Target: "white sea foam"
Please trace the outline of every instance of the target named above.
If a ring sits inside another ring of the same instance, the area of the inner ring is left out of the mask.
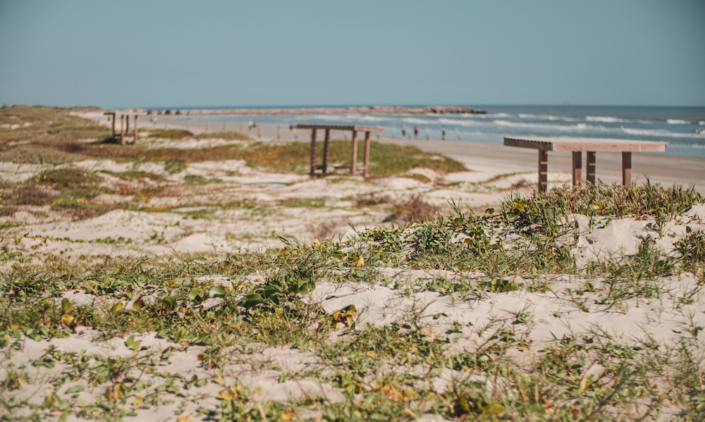
[[[506,127],[521,128],[536,129],[552,131],[561,131],[565,132],[576,131],[581,131],[581,132],[589,130],[598,131],[602,132],[610,129],[599,126],[593,126],[582,123],[574,125],[543,124],[539,123],[532,123],[514,122],[503,120],[496,120],[492,122],[496,124],[496,125]]]
[[[705,133],[700,134],[696,133],[683,133],[673,132],[661,129],[639,129],[624,127],[620,128],[626,133],[632,135],[645,136],[662,137],[685,138],[705,138]]]
[[[690,121],[678,119],[667,119],[667,123],[672,125],[681,124],[690,124]]]
[[[551,115],[539,114],[539,115],[527,113],[521,113],[517,116],[524,119],[544,120],[553,121],[569,121],[567,122],[579,121],[579,119],[567,117],[563,117]]]
[[[491,123],[480,122],[478,121],[464,120],[441,118],[437,120],[439,124],[450,125],[462,126],[467,127],[491,126]]]
[[[669,147],[678,148],[684,148],[701,149],[705,149],[705,144],[676,144],[668,142]]]
[[[700,120],[699,125],[705,125],[705,121],[701,121]]]
[[[627,120],[609,116],[586,116],[585,119],[587,121],[610,123],[627,122]]]

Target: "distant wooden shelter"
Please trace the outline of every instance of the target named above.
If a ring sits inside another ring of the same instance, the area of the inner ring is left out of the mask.
[[[352,131],[352,145],[351,154],[350,175],[356,175],[358,171],[362,171],[364,177],[368,177],[369,164],[370,142],[370,133],[373,132],[379,133],[384,132],[384,128],[369,127],[349,125],[327,125],[297,124],[296,129],[311,129],[310,169],[310,176],[325,176],[329,174],[328,169],[328,154],[331,131]],[[325,132],[322,165],[316,165],[316,136],[317,130],[324,130]],[[357,136],[358,132],[365,132],[364,143],[363,168],[357,168],[358,140]],[[335,166],[335,168],[346,168],[349,166]]]
[[[657,142],[632,140],[594,138],[552,137],[504,137],[504,145],[507,146],[534,149],[538,150],[538,187],[540,192],[547,192],[548,151],[572,151],[572,180],[573,186],[579,185],[582,177],[582,151],[587,153],[586,162],[587,170],[586,179],[588,183],[595,184],[596,180],[596,152],[622,152],[622,185],[631,185],[632,152],[664,152],[668,149],[666,142]]]
[[[116,112],[105,112],[104,115],[108,115],[111,121],[112,131],[112,138],[122,144],[131,143],[137,143],[138,139],[138,114],[120,114],[120,133],[116,135]],[[132,134],[130,134],[130,117],[133,116],[134,126],[134,130]]]

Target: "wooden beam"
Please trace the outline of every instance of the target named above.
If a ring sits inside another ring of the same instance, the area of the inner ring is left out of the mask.
[[[120,143],[122,144],[124,141],[125,132],[124,129],[124,120],[125,116],[123,115],[121,115],[121,122],[120,129],[121,127]]]
[[[572,186],[579,186],[581,182],[582,176],[582,151],[572,151]]]
[[[371,145],[370,136],[370,132],[365,132],[365,136],[364,141],[365,141],[364,148],[364,166],[363,175],[366,179],[368,176],[369,163],[370,143]]]
[[[547,191],[547,177],[548,155],[548,151],[544,150],[538,150],[538,188],[539,192],[544,193]]]
[[[596,182],[596,152],[592,151],[588,151],[586,160],[587,182],[594,185]]]
[[[323,158],[322,171],[325,176],[327,173],[327,165],[328,155],[330,136],[330,129],[326,129],[325,132],[324,145]]]
[[[357,157],[357,132],[356,130],[352,130],[352,150],[351,155],[352,153],[351,162],[351,175],[356,175]]]
[[[384,128],[370,127],[359,126],[349,125],[326,125],[304,124],[298,124],[294,127],[302,129],[325,129],[345,131],[374,132],[383,132],[386,130]]]
[[[125,136],[129,136],[129,115],[126,115],[125,117],[126,125],[125,132]]]
[[[626,151],[622,153],[622,184],[625,186],[629,186],[631,183],[631,179],[632,157],[632,153]]]
[[[310,157],[310,175],[312,178],[315,174],[316,167],[315,163],[316,147],[316,129],[312,129],[311,134]]]

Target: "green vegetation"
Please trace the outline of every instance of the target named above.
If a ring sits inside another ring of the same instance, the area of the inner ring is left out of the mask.
[[[152,129],[144,128],[139,130],[144,133],[147,137],[161,139],[181,140],[182,139],[194,139],[194,134],[189,131],[180,129]]]
[[[252,141],[253,139],[247,135],[240,132],[234,131],[218,131],[220,132],[205,133],[201,133],[195,136],[198,139],[220,139],[232,141],[234,140],[241,141]]]
[[[21,350],[23,337],[38,340],[69,336],[79,326],[91,327],[100,333],[98,341],[119,336],[135,354],[121,358],[65,353],[51,347],[30,364],[35,368],[61,368],[49,381],[56,391],[68,388],[79,394],[85,386],[107,392],[88,402],[48,395],[49,399],[36,403],[14,398],[14,393],[30,382],[26,366],[7,368],[0,384],[0,405],[7,411],[23,409],[41,419],[55,410],[90,419],[110,415],[111,421],[131,416],[137,401],[147,406],[159,406],[213,382],[219,384],[218,406],[201,405],[196,414],[215,419],[287,420],[314,412],[326,420],[411,420],[430,413],[456,420],[615,420],[620,412],[627,419],[650,417],[668,403],[679,406],[683,420],[701,420],[705,413],[701,358],[687,341],[669,348],[648,342],[632,348],[605,333],[564,337],[529,355],[530,343],[522,332],[532,315],[520,310],[506,323],[492,322],[484,328],[452,324],[445,335],[430,333],[419,314],[409,314],[409,323],[378,326],[357,325],[357,310],[351,305],[330,313],[303,298],[324,278],[342,286],[352,283],[390,283],[376,271],[381,267],[482,271],[487,276],[477,279],[439,277],[419,283],[394,281],[394,288],[403,292],[434,292],[460,300],[474,301],[518,291],[547,292],[553,287],[540,274],[586,274],[583,290],[570,292],[578,306],[589,306],[582,295],[594,294],[602,305],[619,309],[632,297],[653,298],[662,295],[658,277],[688,271],[703,273],[702,232],[692,231],[677,244],[681,256],[671,258],[655,247],[654,239],[644,239],[636,255],[588,265],[586,272],[576,266],[570,254],[573,225],[561,221],[575,209],[589,214],[598,209],[581,204],[617,206],[604,199],[610,188],[593,189],[509,198],[498,213],[491,209],[479,216],[456,207],[455,214],[397,227],[368,229],[347,242],[325,241],[307,245],[287,241],[284,248],[260,252],[176,257],[171,259],[121,258],[95,264],[79,264],[58,260],[41,265],[16,266],[0,275],[0,352]],[[255,392],[236,382],[225,382],[222,374],[235,356],[247,363],[254,345],[287,346],[314,354],[318,365],[297,374],[281,370],[280,380],[314,379],[329,384],[342,393],[340,402],[317,396],[287,403],[258,404]],[[701,203],[702,199],[684,190],[648,186],[630,188],[629,195],[666,201],[673,210],[686,210],[689,203]],[[199,365],[208,376],[172,376],[160,368],[189,347],[199,347]],[[467,329],[492,333],[472,352],[453,349],[453,340]],[[160,352],[142,351],[138,333],[155,332],[173,345]],[[82,291],[101,299],[102,306],[75,306],[61,296],[67,291]],[[510,230],[521,234],[525,240],[505,249],[493,235]],[[443,370],[465,373],[440,392],[433,386]],[[218,285],[209,275],[228,277],[233,283]],[[526,282],[515,282],[508,276],[520,273]],[[261,282],[255,283],[245,277],[256,273]],[[702,327],[690,327],[694,340]],[[218,306],[205,308],[206,301],[217,301]],[[623,188],[615,187],[609,197],[615,197]],[[336,329],[340,340],[329,340]],[[695,290],[681,300],[687,304]]]

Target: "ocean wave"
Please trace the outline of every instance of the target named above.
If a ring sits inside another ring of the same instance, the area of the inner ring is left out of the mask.
[[[563,132],[578,131],[582,132],[592,130],[602,132],[610,129],[600,126],[594,126],[581,123],[574,125],[567,125],[532,123],[514,122],[503,120],[496,120],[492,122],[496,124],[496,125],[506,127],[521,128],[538,129],[552,131],[561,131]]]
[[[579,121],[579,119],[567,117],[563,117],[551,115],[539,114],[521,113],[517,115],[519,118],[528,119],[540,120],[557,121],[569,121],[567,122]]]
[[[442,118],[438,119],[438,124],[461,126],[468,127],[487,126],[491,126],[491,123],[487,123],[475,121],[467,120],[450,119],[446,118]]]
[[[628,120],[607,116],[586,116],[585,119],[587,121],[602,122],[607,123],[611,123],[628,122]]]
[[[705,125],[705,121],[701,121],[700,120],[699,125]]]
[[[670,143],[669,141],[668,145],[669,147],[678,148],[684,148],[701,149],[705,149],[705,144],[680,144]]]
[[[695,133],[687,133],[671,132],[666,130],[660,129],[638,129],[632,128],[622,127],[621,130],[626,133],[632,135],[643,136],[662,137],[685,138],[705,138],[705,133],[701,134]]]
[[[418,125],[422,125],[435,124],[435,122],[423,119],[415,118],[411,117],[407,117],[400,120],[403,120],[401,121],[406,123]]]
[[[678,119],[667,119],[667,123],[672,125],[681,124],[690,124],[690,121]]]

